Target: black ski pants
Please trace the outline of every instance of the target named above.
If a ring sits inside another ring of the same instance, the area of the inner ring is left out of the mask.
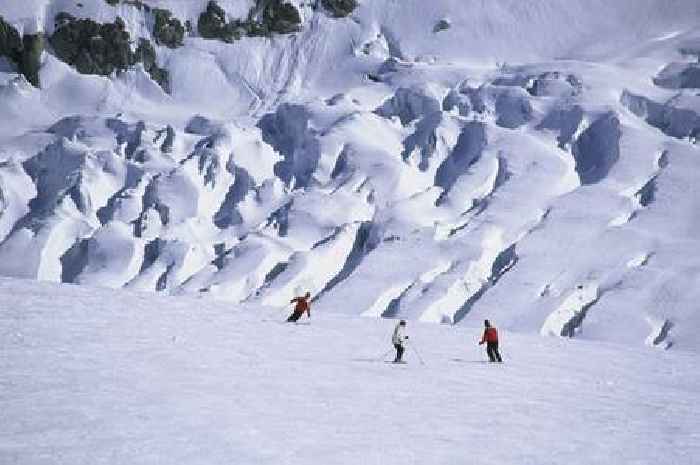
[[[404,349],[403,345],[399,344],[394,344],[394,346],[396,350],[396,356],[394,362],[398,362],[402,361],[402,357],[405,349]]]
[[[490,360],[490,362],[502,362],[502,359],[500,354],[498,350],[498,342],[487,342],[487,353]]]
[[[288,317],[287,322],[295,322],[302,316],[304,312],[303,311],[299,312],[295,311]]]

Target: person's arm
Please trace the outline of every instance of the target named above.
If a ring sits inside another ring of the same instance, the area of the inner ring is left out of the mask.
[[[310,318],[310,305],[307,304],[307,306],[306,310],[308,318]]]
[[[485,330],[482,336],[482,338],[480,342],[479,341],[479,345],[481,345],[485,343],[486,341],[486,330]]]

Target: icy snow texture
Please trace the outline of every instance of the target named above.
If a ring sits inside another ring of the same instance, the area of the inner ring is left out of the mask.
[[[494,464],[511,465],[696,464],[700,449],[697,414],[700,362],[696,353],[652,351],[609,344],[571,341],[501,332],[504,365],[489,365],[478,342],[481,327],[408,323],[407,333],[426,364],[422,366],[411,346],[406,353],[407,365],[384,364],[393,355],[390,340],[394,321],[313,313],[311,324],[285,325],[280,310],[246,306],[237,310],[229,304],[185,296],[177,297],[6,279],[0,279],[0,351],[1,392],[0,463],[30,465],[120,464],[241,465],[276,464],[299,465],[413,465]]]
[[[297,293],[311,291],[318,311],[467,324],[490,318],[507,330],[700,351],[698,300],[700,293],[699,217],[700,193],[700,103],[698,77],[700,4],[693,0],[557,1],[553,0],[466,2],[462,0],[364,0],[349,18],[338,19],[297,1],[303,21],[300,33],[241,39],[232,45],[188,35],[182,48],[157,47],[158,65],[170,72],[172,93],[167,96],[140,66],[111,77],[81,75],[47,51],[42,58],[41,89],[32,88],[3,61],[0,71],[0,275],[183,294],[197,293],[231,301],[283,306]],[[61,11],[107,23],[121,16],[132,37],[151,38],[147,13],[125,3],[113,8],[103,1],[32,0],[0,3],[0,14],[21,31],[52,31],[54,15]],[[194,24],[207,1],[160,0],[148,2]],[[246,16],[252,0],[219,1],[231,18]],[[434,34],[435,24],[447,17],[450,27]]]

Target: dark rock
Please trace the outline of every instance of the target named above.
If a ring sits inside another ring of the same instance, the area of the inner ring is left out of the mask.
[[[118,19],[115,23],[100,24],[88,19],[78,19],[65,22],[59,26],[49,40],[57,56],[62,60],[75,67],[80,73],[89,74],[109,75],[116,70],[123,70],[133,64],[129,33],[124,30],[124,22]]]
[[[268,26],[270,31],[282,34],[298,32],[300,28],[301,20],[298,10],[292,4],[284,3],[280,0],[273,0],[266,5],[263,11],[263,23]]]
[[[183,40],[185,29],[181,22],[177,18],[173,18],[170,11],[163,9],[153,9],[154,23],[154,28],[153,35],[157,44],[166,46],[170,48],[176,48],[183,45]]]
[[[236,19],[227,22],[225,12],[215,1],[211,0],[207,5],[207,9],[198,18],[198,29],[201,37],[209,39],[217,39],[229,43],[239,39],[243,36],[268,36],[272,33],[278,33],[283,34],[297,32],[300,28],[301,20],[298,10],[291,4],[285,3],[281,0],[256,0],[256,4],[250,11],[246,20]]]
[[[447,30],[451,27],[451,23],[446,19],[440,19],[435,25],[433,29],[433,33],[436,33]]]
[[[44,49],[44,42],[42,34],[33,34],[23,36],[23,46],[20,64],[20,70],[30,84],[36,87],[40,86],[39,77],[40,61],[42,53]]]
[[[75,20],[74,16],[66,12],[59,12],[55,17],[54,19],[55,23],[55,28],[57,28],[66,23]]]
[[[352,12],[358,5],[357,0],[320,0],[324,8],[331,13],[331,15],[337,18],[345,17],[351,14]]]
[[[2,16],[0,16],[0,55],[6,56],[13,62],[18,63],[21,59],[23,44],[20,36],[16,29],[6,22]]]
[[[138,46],[134,54],[134,58],[135,62],[141,62],[151,78],[161,86],[166,93],[170,93],[170,88],[169,75],[167,70],[158,67],[156,63],[156,52],[149,40],[141,38],[139,40]]]
[[[40,84],[39,79],[40,58],[44,48],[43,43],[43,35],[39,34],[26,35],[22,38],[17,31],[0,16],[0,55],[5,56],[16,65],[19,72],[24,75],[28,82],[38,88]]]
[[[149,74],[165,91],[169,93],[169,79],[167,71],[156,66],[156,53],[150,41],[140,38],[136,51],[132,53],[130,43],[130,35],[125,29],[125,23],[121,18],[117,18],[114,23],[99,24],[89,19],[76,19],[64,14],[61,18],[61,23],[49,40],[57,57],[74,67],[82,74],[94,74],[107,76],[115,72],[120,72],[139,62],[143,64],[145,69]]]
[[[227,28],[226,15],[224,10],[213,0],[211,0],[207,5],[206,10],[200,14],[197,25],[200,36],[207,39],[219,39],[228,42],[232,42],[234,39],[233,34],[226,30]]]

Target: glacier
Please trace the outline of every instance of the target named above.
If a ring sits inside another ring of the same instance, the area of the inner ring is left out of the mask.
[[[700,4],[690,0],[555,1],[361,0],[347,16],[328,9],[329,2],[288,1],[299,18],[298,27],[274,22],[277,2],[222,0],[216,3],[225,14],[221,39],[203,37],[200,28],[208,1],[0,0],[0,17],[26,40],[20,62],[0,56],[0,276],[153,292],[211,302],[283,308],[296,293],[311,291],[317,312],[473,326],[488,317],[504,330],[665,349],[700,350],[698,300],[700,296],[700,186],[700,31]],[[116,35],[109,47],[124,46],[125,69],[113,69],[77,56],[75,63],[66,62],[56,31],[89,20]],[[170,42],[156,32],[156,10],[169,12],[168,21]],[[28,79],[32,56],[36,57],[38,86]],[[43,49],[35,53],[36,37],[43,38]]]

